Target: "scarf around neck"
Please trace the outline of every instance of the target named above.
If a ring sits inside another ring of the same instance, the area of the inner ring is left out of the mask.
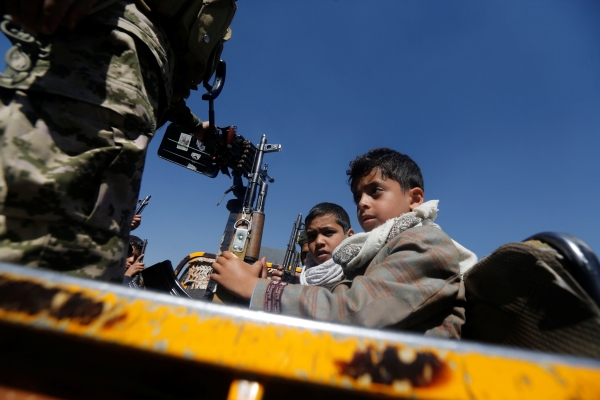
[[[399,234],[419,224],[425,219],[429,219],[433,220],[437,215],[437,200],[431,200],[419,206],[412,211],[395,218],[390,219],[370,232],[358,233],[344,240],[334,251],[333,258],[337,263],[341,265],[345,275],[352,275],[352,273],[371,261],[387,242]]]
[[[440,229],[439,225],[432,223],[437,216],[439,200],[430,200],[417,207],[412,211],[404,214],[399,217],[390,219],[380,226],[367,233],[359,233],[347,238],[334,250],[332,259],[341,266],[344,273],[347,277],[352,276],[352,272],[357,270],[369,263],[387,242],[399,234],[415,226],[422,225],[423,220],[430,220],[432,225]],[[459,253],[459,266],[461,275],[477,263],[477,256],[472,252],[457,242],[452,240]]]
[[[300,282],[302,285],[319,286],[329,286],[340,281],[344,278],[342,267],[338,264],[332,258],[321,264],[316,264],[316,263],[309,253],[306,258],[306,263],[300,276]]]

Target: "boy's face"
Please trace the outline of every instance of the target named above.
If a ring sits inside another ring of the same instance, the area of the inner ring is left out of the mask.
[[[308,242],[306,242],[301,245],[301,261],[304,266],[306,263],[306,257],[309,252]]]
[[[351,229],[344,235],[343,228],[337,223],[334,214],[327,214],[315,218],[311,221],[306,230],[308,242],[308,249],[311,256],[317,264],[321,264],[331,259],[333,250],[347,237],[352,235],[355,232]]]
[[[130,249],[128,255],[126,259],[126,268],[129,268],[137,259],[141,254],[141,249],[135,246],[130,245]]]
[[[375,169],[360,179],[353,190],[355,202],[357,206],[357,215],[359,223],[365,232],[369,232],[386,222],[389,219],[397,217],[412,210],[423,203],[424,194],[421,188],[414,188],[403,192],[398,182],[390,178],[384,178],[380,170]]]

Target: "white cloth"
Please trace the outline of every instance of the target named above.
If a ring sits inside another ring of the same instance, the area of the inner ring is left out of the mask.
[[[390,219],[380,226],[367,233],[359,233],[345,239],[333,252],[333,258],[336,263],[340,264],[344,272],[350,272],[358,269],[369,263],[387,242],[392,238],[404,231],[415,226],[423,226],[422,221],[426,219],[433,221],[437,216],[439,200],[430,200],[417,207],[412,211],[404,214],[399,217]],[[453,240],[454,243],[459,253],[459,260],[460,272],[463,273],[472,267],[477,261],[477,256],[472,252]],[[438,224],[432,223],[433,226],[440,228]]]
[[[342,267],[338,264],[332,258],[321,264],[316,264],[309,253],[306,258],[306,264],[300,276],[300,282],[302,285],[319,286],[328,286],[341,281],[344,277]]]

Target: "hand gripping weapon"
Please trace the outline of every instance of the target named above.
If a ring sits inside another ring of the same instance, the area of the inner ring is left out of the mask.
[[[209,91],[201,97],[209,102],[209,130],[203,134],[202,143],[191,134],[184,132],[174,123],[170,124],[166,131],[158,151],[159,157],[214,179],[220,172],[234,178],[234,185],[224,193],[233,192],[237,198],[229,201],[227,207],[231,214],[220,247],[220,251],[228,250],[246,262],[252,263],[258,260],[260,251],[264,221],[264,209],[268,186],[267,182],[275,181],[267,174],[268,166],[263,164],[263,157],[265,153],[281,151],[281,144],[267,144],[266,136],[262,135],[260,143],[256,146],[237,133],[235,125],[222,128],[215,126],[214,101],[220,93],[225,82],[226,70],[225,62],[221,60],[217,66],[213,85],[208,84],[210,77],[206,77],[202,85]],[[206,291],[205,298],[212,298],[217,284],[211,280]],[[246,188],[242,182],[243,177],[247,177],[248,183]]]
[[[231,177],[229,170],[235,175],[247,176],[253,172],[253,161],[256,155],[257,149],[253,144],[238,134],[236,126],[229,126],[221,128],[215,125],[214,101],[220,93],[225,82],[226,66],[224,61],[220,61],[217,67],[214,82],[212,86],[208,83],[208,78],[203,82],[208,91],[202,96],[202,100],[209,100],[209,129],[205,132],[201,142],[196,138],[192,132],[184,131],[175,123],[171,123],[167,128],[158,150],[159,157],[214,179],[220,172]],[[191,115],[187,118],[179,117],[183,120],[188,119],[194,120],[195,116]],[[192,113],[186,108],[187,112]]]
[[[259,259],[265,216],[264,210],[268,188],[268,182],[273,183],[274,179],[268,175],[268,164],[263,165],[263,157],[265,153],[277,152],[281,151],[281,145],[275,144],[267,144],[266,136],[262,135],[260,143],[256,146],[252,164],[252,172],[247,175],[248,185],[244,188],[241,181],[241,175],[234,170],[234,185],[224,193],[233,192],[236,198],[228,201],[227,207],[231,214],[221,242],[220,252],[228,250],[238,257],[248,263],[254,263]],[[212,299],[217,287],[216,282],[211,280],[208,284],[204,298]],[[243,193],[243,200],[239,202]],[[224,297],[219,294],[219,298]]]

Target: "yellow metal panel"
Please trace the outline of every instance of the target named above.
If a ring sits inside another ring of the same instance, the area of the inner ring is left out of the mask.
[[[449,341],[438,341],[407,335],[327,324],[172,298],[161,294],[148,293],[66,277],[51,279],[55,274],[48,273],[43,277],[22,274],[16,269],[0,269],[0,321],[32,326],[99,341],[119,344],[261,376],[275,377],[391,396],[433,399],[500,399],[519,398],[600,399],[600,364],[586,359],[536,357],[536,353],[522,352],[511,356],[511,351],[497,348],[483,353],[476,347],[471,350],[464,343]]]

